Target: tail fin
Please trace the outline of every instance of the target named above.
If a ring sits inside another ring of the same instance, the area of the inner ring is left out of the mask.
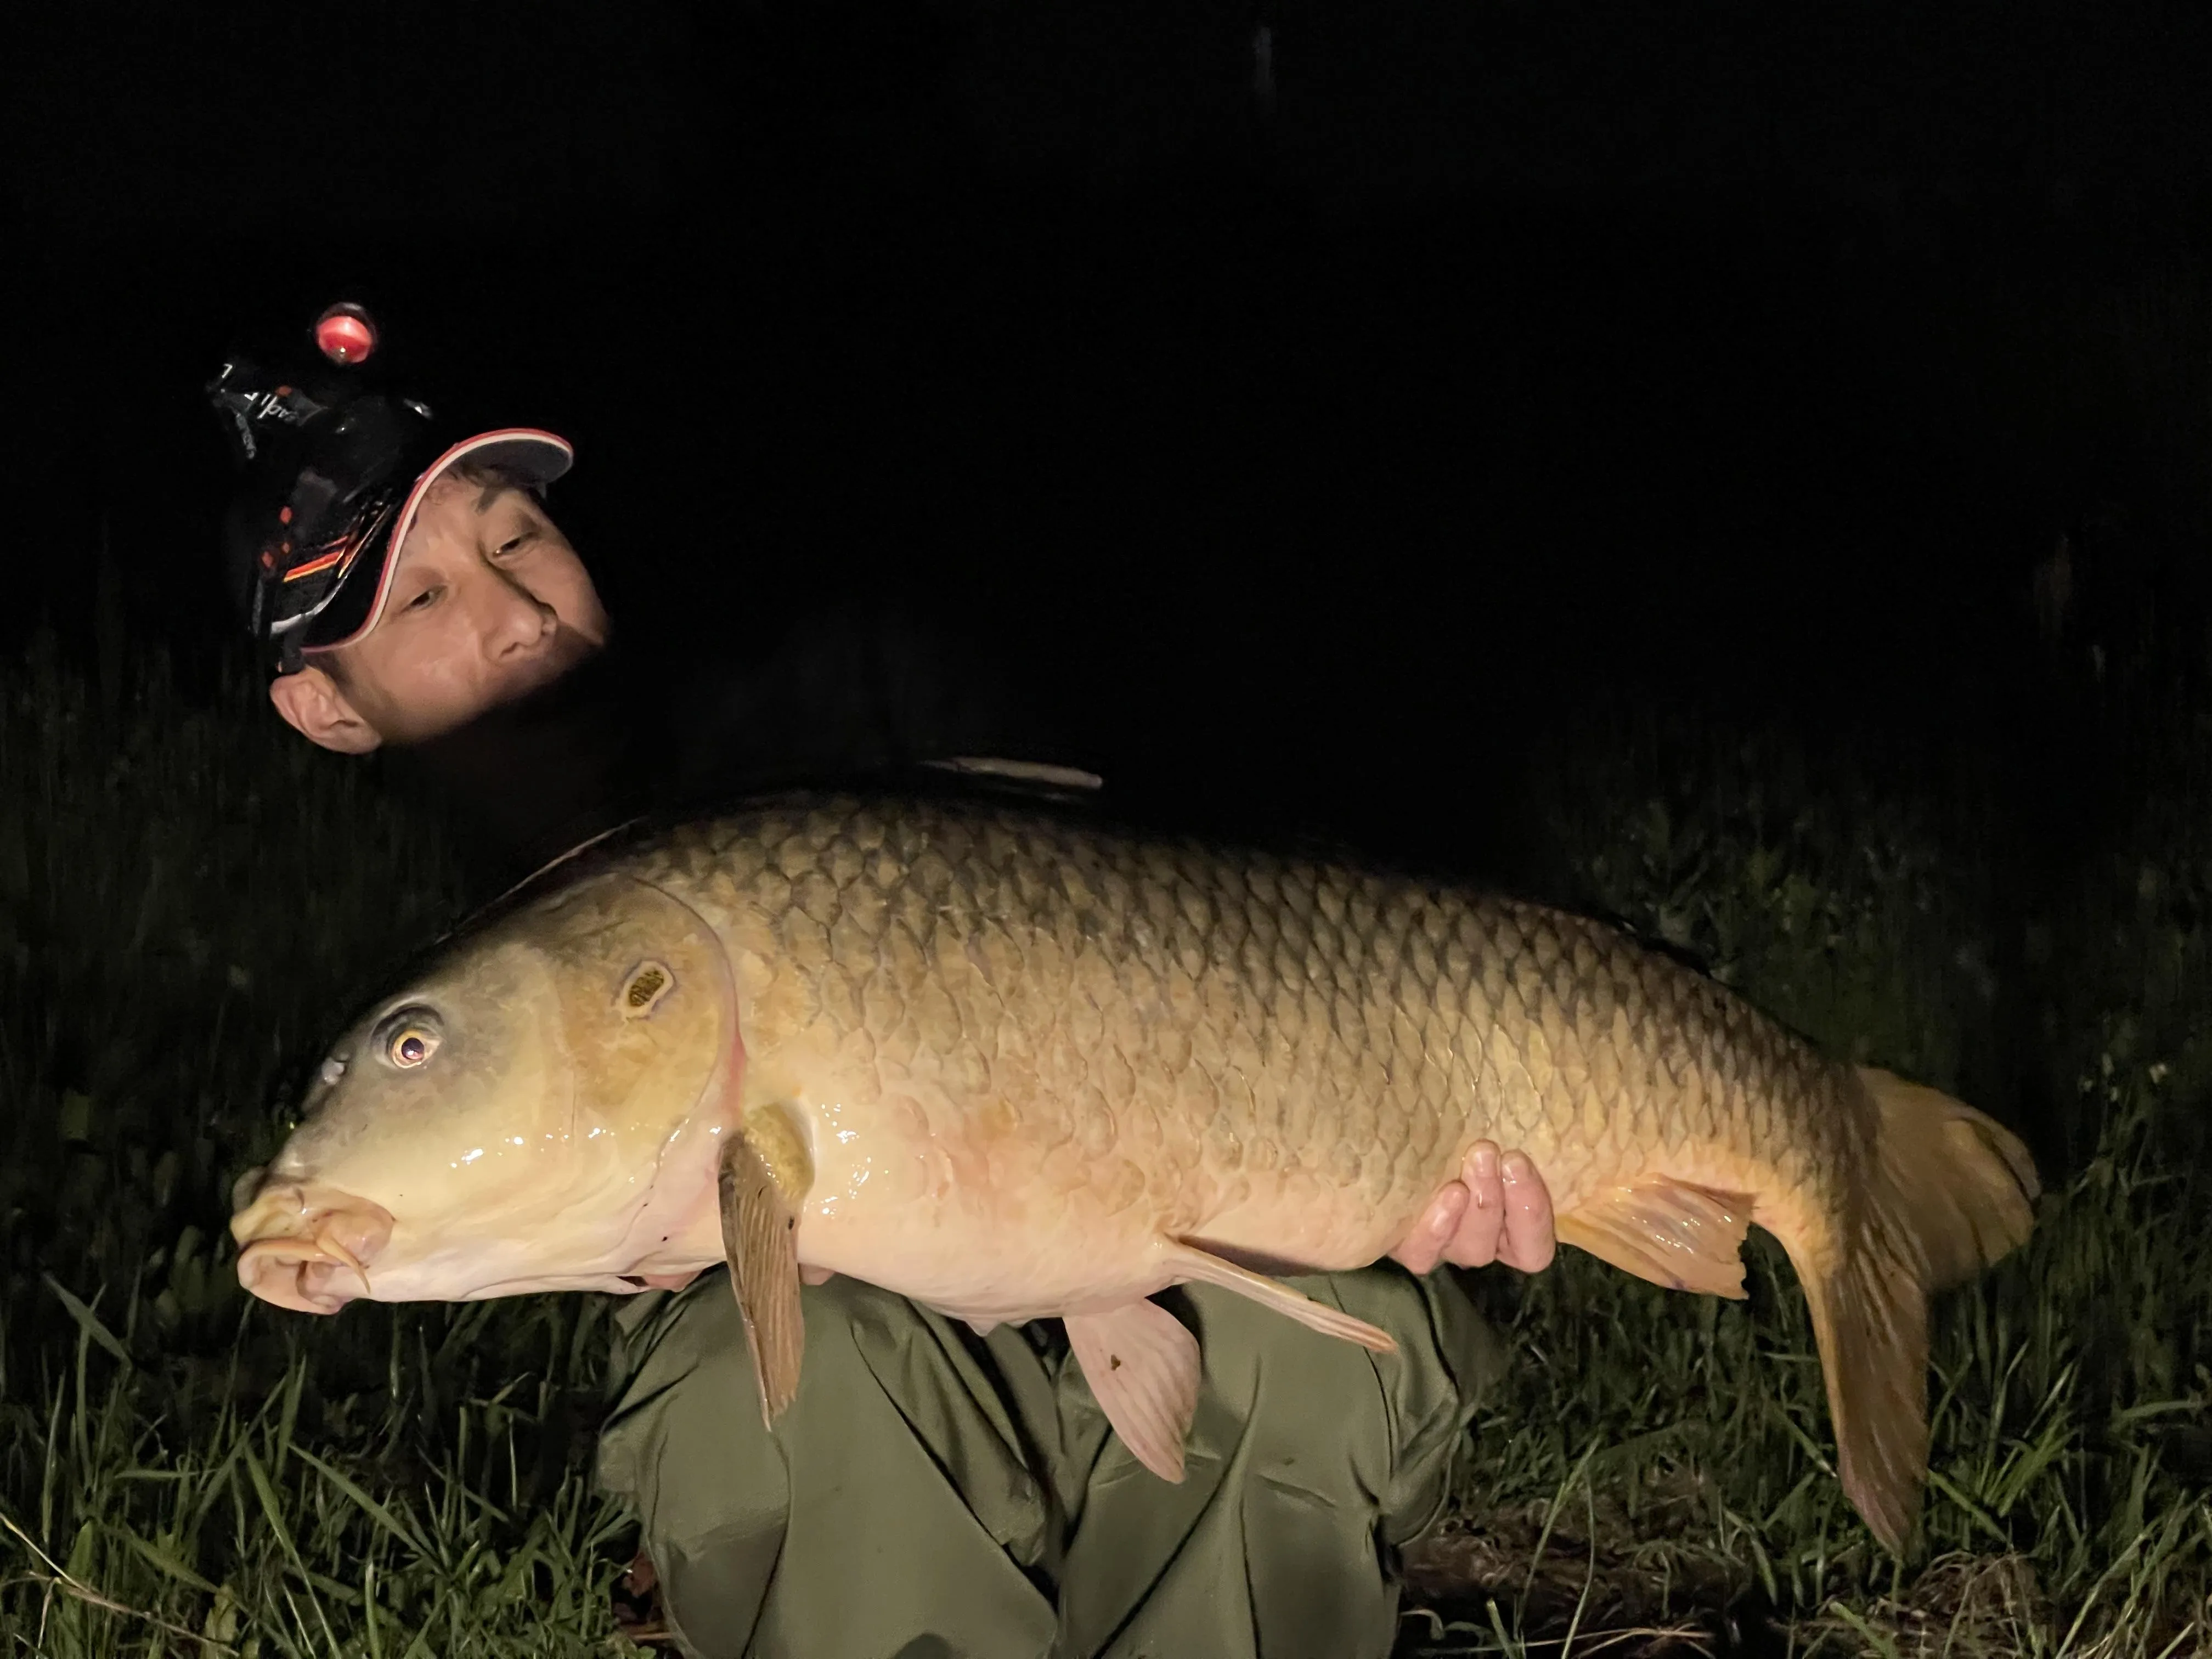
[[[1950,1097],[1874,1068],[1860,1068],[1858,1079],[1876,1109],[1876,1156],[1868,1200],[1837,1261],[1826,1273],[1802,1272],[1820,1348],[1844,1492],[1883,1543],[1900,1552],[1911,1529],[1927,1458],[1926,1386],[1929,1291],[1957,1283],[2026,1241],[2039,1182],[2026,1146],[1993,1120]]]
[[[1858,1075],[1880,1110],[1879,1152],[1881,1164],[1924,1260],[1929,1289],[1942,1289],[1962,1281],[2026,1242],[2033,1224],[2033,1202],[2041,1189],[2032,1157],[2020,1139],[1990,1117],[1935,1090],[1907,1082],[1885,1071],[1863,1066]]]

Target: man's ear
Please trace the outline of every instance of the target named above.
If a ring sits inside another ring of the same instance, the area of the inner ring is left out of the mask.
[[[313,743],[334,752],[364,755],[380,746],[381,735],[352,705],[332,678],[323,669],[309,666],[273,680],[269,688],[270,699],[282,719]]]

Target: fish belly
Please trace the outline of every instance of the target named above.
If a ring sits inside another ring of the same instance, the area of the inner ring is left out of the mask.
[[[814,1155],[813,1182],[799,1217],[798,1247],[802,1263],[865,1279],[949,1314],[994,1323],[1058,1316],[1145,1297],[1170,1282],[1156,1257],[1159,1221],[1143,1204],[1115,1203],[1021,1138],[976,1132],[994,1116],[988,1109],[965,1112],[940,1099],[933,1127],[915,1097],[929,1092],[900,1079],[900,1085],[871,1094],[848,1087],[833,1107],[805,1112]]]

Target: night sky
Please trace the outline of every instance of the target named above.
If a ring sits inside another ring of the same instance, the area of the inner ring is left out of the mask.
[[[2146,3],[1620,7],[1553,0],[908,5],[814,3],[710,8],[55,6],[18,31],[7,106],[11,635],[45,621],[88,639],[105,538],[134,638],[166,640],[192,681],[233,645],[213,562],[226,465],[199,388],[229,344],[290,339],[332,298],[363,299],[386,326],[393,369],[434,403],[568,433],[580,459],[554,503],[629,629],[683,651],[748,648],[803,615],[879,598],[980,636],[1066,724],[1072,751],[1122,778],[1327,819],[1333,799],[1448,818],[1611,697],[1917,727],[1990,720],[2034,647],[2028,574],[2063,532],[2180,605],[2200,577],[2204,376],[2108,375],[2080,349],[2105,295],[2201,294],[2212,246],[2212,21],[2199,9]]]

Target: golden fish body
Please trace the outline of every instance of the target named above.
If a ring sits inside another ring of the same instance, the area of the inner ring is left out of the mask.
[[[1870,1107],[1839,1069],[1709,981],[1594,923],[1531,907],[1308,865],[1100,836],[1080,824],[957,813],[879,815],[828,810],[698,825],[656,848],[636,873],[687,900],[731,943],[745,1049],[744,1109],[791,1110],[808,1122],[815,1164],[799,1246],[807,1262],[873,1279],[963,1316],[1018,1319],[1161,1287],[1150,1255],[1159,1238],[1197,1240],[1316,1268],[1360,1267],[1388,1252],[1479,1138],[1528,1151],[1565,1214],[1621,1180],[1665,1164],[1679,1178],[1830,1213],[1871,1144]]]
[[[591,982],[555,1025],[589,1097],[621,1096],[629,1124],[608,1146],[660,1147],[643,1176],[555,1180],[568,1212],[538,1218],[536,1245],[508,1244],[498,1286],[440,1290],[392,1249],[361,1267],[374,1294],[497,1294],[519,1287],[673,1278],[728,1255],[773,1413],[797,1381],[796,1266],[854,1275],[979,1323],[1062,1315],[1100,1401],[1140,1457],[1172,1477],[1195,1380],[1195,1350],[1148,1294],[1191,1279],[1231,1285],[1332,1334],[1385,1347],[1389,1339],[1250,1270],[1356,1268],[1389,1253],[1480,1139],[1525,1151],[1550,1187],[1562,1239],[1668,1286],[1741,1296],[1743,1227],[1754,1220],[1784,1242],[1813,1303],[1850,1494],[1886,1539],[1902,1538],[1923,1466],[1927,1294],[2023,1238],[2035,1177],[2016,1140],[1958,1102],[1825,1057],[1710,981],[1596,923],[1534,906],[1351,869],[1117,835],[1054,817],[968,804],[796,800],[667,831],[509,913],[459,956],[550,951]],[[325,1149],[379,1139],[336,1087],[264,1189],[361,1195],[408,1230],[388,1191],[367,1192]],[[307,1201],[281,1198],[234,1224],[288,1272],[313,1255]],[[452,1262],[474,1164],[439,1173],[426,1150],[409,1181],[447,1220],[416,1229]],[[587,1032],[617,1025],[632,1054],[616,1088]],[[520,1051],[469,1073],[491,1116]],[[675,944],[600,945],[617,922],[649,941],[641,904]],[[720,1204],[702,1206],[701,1157],[720,1145]],[[404,1002],[372,1017],[351,1055],[380,1042]],[[562,1235],[593,1239],[591,1260],[556,1261]],[[617,1226],[599,1212],[618,1188],[639,1205]],[[613,1009],[642,981],[654,999],[645,1016]],[[476,1207],[527,1215],[524,1196]],[[537,1249],[538,1279],[514,1265]]]

